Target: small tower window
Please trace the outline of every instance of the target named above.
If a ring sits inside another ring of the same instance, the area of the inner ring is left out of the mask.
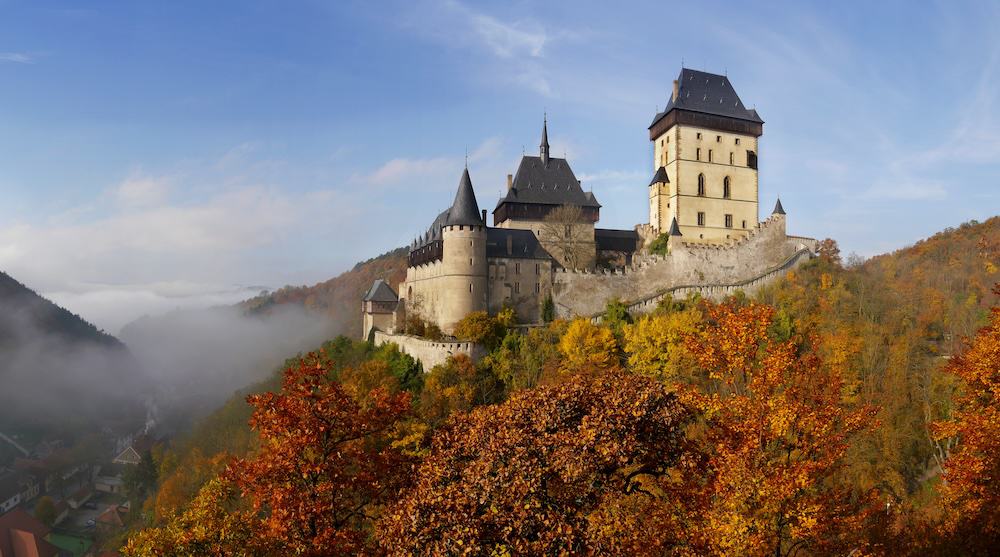
[[[470,293],[473,292],[473,284],[471,283],[469,283],[469,291]]]
[[[705,189],[705,178],[703,174],[699,174],[698,178],[697,187],[697,196],[706,196]]]
[[[697,222],[698,226],[705,226],[705,213],[703,212],[698,212],[697,215]]]
[[[520,274],[520,263],[515,263],[515,274]]]
[[[535,267],[536,275],[540,275],[540,264],[537,264],[536,262]]]
[[[733,215],[729,214],[726,214],[724,218],[725,222],[725,227],[728,228],[732,228],[733,224]]]
[[[698,140],[702,139],[702,135],[699,131],[696,135],[696,137]]]
[[[740,138],[736,137],[738,138],[735,138],[735,143],[736,145],[740,145]]]
[[[520,284],[519,282],[515,282],[514,285],[514,291],[515,293],[519,293],[520,291]]]
[[[742,222],[742,228],[746,229],[747,227],[747,222],[748,221],[744,220]]]
[[[696,148],[696,160],[701,160],[701,148]]]
[[[730,179],[727,175],[724,179],[723,190],[723,197],[727,199],[731,197]]]
[[[729,155],[729,164],[732,165],[734,164],[734,153],[730,152]]]
[[[708,154],[708,161],[711,162],[713,161],[713,150],[709,149]]]
[[[750,150],[747,150],[747,166],[753,169],[757,169],[758,166],[757,161],[757,157],[754,151]]]
[[[722,141],[722,137],[721,135],[717,135],[717,143]]]
[[[474,264],[474,258],[470,258],[470,266],[473,266]]]
[[[535,283],[535,292],[536,294],[540,293],[540,283]]]

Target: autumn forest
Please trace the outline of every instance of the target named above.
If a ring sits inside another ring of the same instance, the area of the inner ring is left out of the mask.
[[[181,438],[153,447],[132,479],[131,492],[142,517],[118,541],[129,556],[407,555],[989,555],[1000,540],[1000,360],[1000,217],[982,223],[970,222],[893,253],[865,260],[842,256],[834,240],[822,241],[819,256],[752,297],[739,294],[717,303],[695,298],[666,300],[651,314],[631,317],[620,302],[611,301],[601,320],[554,320],[541,327],[514,328],[512,314],[468,314],[455,336],[485,345],[490,352],[478,364],[461,355],[427,371],[398,349],[340,337],[288,360],[271,378],[234,397]],[[370,262],[381,273],[398,266],[398,251]],[[253,302],[257,310],[278,302],[273,299]]]

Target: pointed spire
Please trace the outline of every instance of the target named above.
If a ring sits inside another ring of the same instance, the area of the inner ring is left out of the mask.
[[[778,198],[772,214],[777,214],[784,215],[786,214],[784,209],[783,208],[781,203],[780,198]]]
[[[547,114],[543,114],[543,126],[542,137],[540,145],[540,155],[543,165],[547,165],[549,161],[549,152],[550,148],[547,135]]]
[[[468,168],[464,168],[463,172],[457,192],[452,206],[449,210],[446,225],[474,225],[481,226],[485,224],[482,219],[469,173]]]
[[[683,235],[680,230],[675,216],[672,220],[671,225],[669,231],[669,236],[675,236],[679,237]]]

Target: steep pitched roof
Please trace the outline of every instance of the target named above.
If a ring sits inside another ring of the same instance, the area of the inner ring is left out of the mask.
[[[370,288],[364,296],[363,301],[388,302],[398,302],[398,295],[389,285],[385,280],[381,279],[375,280]]]
[[[497,208],[504,203],[519,203],[553,205],[573,205],[587,207],[597,207],[601,206],[592,193],[584,192],[579,182],[565,158],[550,158],[546,165],[541,157],[523,156],[510,188],[504,197],[498,201]]]
[[[781,203],[780,198],[778,198],[776,202],[776,204],[773,211],[772,210],[772,214],[777,214],[784,215],[786,214]]]
[[[451,208],[450,207],[445,225],[484,225],[475,194],[467,167],[463,172],[455,198]]]
[[[44,538],[51,530],[38,520],[21,509],[14,509],[0,516],[0,555],[15,557],[54,557],[59,554],[59,549],[48,542]]]
[[[542,247],[534,233],[530,230],[498,228],[487,228],[487,257],[494,258],[516,258],[539,259],[551,259],[551,255]],[[508,250],[508,243],[511,248]]]
[[[649,185],[660,183],[670,183],[665,167],[660,166],[654,175]]]
[[[683,67],[678,77],[679,88],[676,100],[671,96],[664,110],[656,115],[649,127],[651,128],[672,110],[676,109],[728,117],[760,123],[764,123],[755,109],[747,109],[739,98],[728,77]]]
[[[672,220],[669,231],[669,236],[683,236],[680,230],[675,216]]]

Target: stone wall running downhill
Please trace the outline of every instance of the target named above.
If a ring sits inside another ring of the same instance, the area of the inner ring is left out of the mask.
[[[796,252],[783,263],[770,269],[755,277],[733,283],[723,284],[681,285],[668,288],[658,293],[639,300],[626,300],[627,310],[633,316],[649,313],[657,308],[662,300],[669,296],[675,299],[685,299],[691,294],[697,293],[703,297],[717,301],[740,291],[750,295],[762,287],[785,275],[788,271],[797,267],[813,257],[813,252],[806,247]],[[603,310],[592,316],[592,322],[601,323]]]
[[[631,266],[619,271],[578,271],[560,270],[554,274],[553,299],[558,317],[593,316],[603,311],[608,300],[616,298],[629,302],[640,304],[672,291],[678,296],[686,295],[686,289],[696,289],[700,292],[752,290],[782,274],[816,250],[815,239],[785,236],[785,215],[773,215],[752,230],[746,237],[723,244],[713,245],[683,242],[683,237],[672,238],[669,255],[636,255]]]
[[[376,346],[388,343],[396,344],[402,352],[421,362],[425,372],[429,370],[436,365],[443,364],[449,356],[460,354],[467,354],[473,361],[477,361],[485,355],[485,350],[482,346],[468,342],[454,342],[434,341],[410,335],[398,334],[391,334],[376,330],[374,334],[374,342]]]

